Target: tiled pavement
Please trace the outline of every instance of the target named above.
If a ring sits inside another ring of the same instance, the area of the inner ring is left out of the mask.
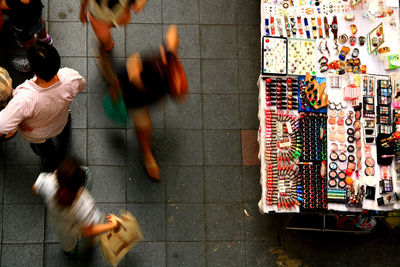
[[[259,0],[149,0],[145,12],[134,16],[127,27],[113,30],[115,45],[113,56],[116,62],[123,62],[124,58],[134,52],[158,46],[169,23],[177,23],[180,34],[180,54],[189,79],[190,93],[188,100],[183,106],[169,100],[151,107],[154,129],[153,148],[162,171],[162,183],[152,184],[147,178],[141,163],[138,145],[130,123],[122,127],[107,119],[102,110],[101,101],[106,89],[93,57],[95,43],[91,27],[80,23],[78,19],[79,0],[42,0],[45,6],[44,16],[48,23],[48,29],[62,57],[62,65],[77,69],[87,80],[87,88],[72,104],[72,142],[69,153],[79,156],[92,169],[94,180],[92,193],[105,213],[126,209],[136,215],[146,240],[130,251],[120,266],[298,266],[302,265],[317,266],[323,263],[334,266],[364,261],[353,256],[345,247],[354,242],[361,251],[375,251],[369,239],[297,233],[284,231],[282,227],[288,216],[261,216],[256,205],[260,195],[259,166],[243,166],[257,164],[253,153],[243,153],[254,144],[254,131],[258,129],[257,110],[257,83],[259,62]],[[31,186],[40,171],[40,160],[31,150],[27,142],[17,137],[5,144],[0,144],[0,186],[1,266],[106,266],[98,249],[91,257],[77,260],[66,259],[55,235],[49,227],[41,199],[31,193]],[[388,263],[395,255],[396,249],[390,246],[378,254]],[[27,78],[11,70],[16,84]],[[367,262],[378,263],[379,259],[366,255]],[[2,66],[7,65],[7,54],[2,52]],[[244,208],[249,213],[249,217],[244,216]],[[395,247],[399,240],[392,240]],[[342,246],[343,252],[336,250]]]

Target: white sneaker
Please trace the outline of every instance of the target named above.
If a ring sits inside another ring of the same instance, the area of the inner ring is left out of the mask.
[[[31,68],[29,62],[27,58],[19,57],[15,57],[11,59],[11,63],[12,67],[21,72],[30,72],[31,70]]]

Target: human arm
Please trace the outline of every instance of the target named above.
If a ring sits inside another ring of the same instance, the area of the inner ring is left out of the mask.
[[[28,116],[26,114],[26,105],[22,95],[21,97],[14,97],[0,113],[0,133],[7,134],[11,132],[15,132],[17,129],[19,124],[23,122]]]
[[[84,237],[88,237],[98,235],[111,230],[117,227],[118,223],[118,222],[114,214],[110,214],[108,217],[107,215],[108,223],[101,223],[89,226],[83,227],[81,230],[81,232]]]
[[[80,20],[82,23],[86,23],[88,22],[87,15],[87,8],[88,0],[83,0],[81,1],[80,12]]]
[[[3,10],[8,10],[11,8],[6,4],[6,0],[0,0],[0,9]]]
[[[131,5],[131,7],[134,12],[134,13],[138,13],[142,11],[144,8],[147,2],[147,0],[135,0]]]
[[[136,88],[142,91],[146,90],[142,80],[141,77],[141,72],[143,71],[143,67],[140,55],[139,53],[135,53],[130,56],[127,60],[126,64],[129,80],[130,82],[134,84]]]

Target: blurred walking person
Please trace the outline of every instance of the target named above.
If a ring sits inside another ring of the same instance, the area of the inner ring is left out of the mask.
[[[30,47],[27,54],[29,62],[35,75],[32,79],[27,80],[16,88],[13,92],[13,97],[7,105],[0,113],[0,134],[7,134],[17,130],[30,144],[34,152],[43,159],[46,170],[53,171],[59,164],[62,160],[68,143],[69,131],[69,126],[71,122],[71,117],[69,113],[69,106],[77,94],[85,89],[86,83],[83,77],[75,70],[68,68],[64,68],[60,69],[60,57],[56,49],[52,45],[37,44]],[[59,150],[57,150],[51,138],[58,137],[63,140]]]
[[[111,27],[117,27],[121,25],[125,25],[129,23],[131,18],[130,9],[132,9],[136,14],[142,11],[146,4],[147,0],[81,0],[80,19],[82,23],[88,23],[87,14],[87,10],[89,6],[89,19],[95,34],[106,52],[110,52],[114,46],[114,42],[111,35]]]
[[[12,80],[7,70],[1,67],[0,68],[0,111],[4,109],[12,97],[12,93],[13,89],[12,86]],[[10,134],[0,134],[0,141],[8,140],[15,136],[16,132],[16,131],[12,132],[8,133]]]
[[[82,168],[79,161],[73,158],[67,157],[60,165],[54,173],[41,173],[32,188],[33,192],[42,196],[45,203],[48,209],[51,224],[58,236],[65,254],[68,256],[76,255],[78,251],[78,240],[80,235],[91,240],[84,240],[87,242],[93,242],[92,238],[97,235],[104,233],[115,228],[118,224],[113,214],[108,215],[108,223],[101,223],[102,214],[96,205],[95,201],[89,192],[85,187],[85,181],[86,177],[85,172]]]
[[[175,99],[184,99],[189,90],[185,73],[177,53],[179,45],[178,31],[175,24],[169,27],[165,36],[165,42],[156,50],[149,54],[141,55],[138,53],[132,54],[122,66],[118,66],[115,74],[109,57],[103,49],[101,55],[102,63],[100,67],[102,72],[110,86],[110,94],[117,102],[117,96],[122,93],[123,100],[132,121],[135,127],[136,135],[142,151],[144,165],[148,175],[151,180],[156,182],[160,181],[160,170],[151,150],[152,124],[150,114],[148,109],[148,105],[155,102],[165,96],[170,95]]]

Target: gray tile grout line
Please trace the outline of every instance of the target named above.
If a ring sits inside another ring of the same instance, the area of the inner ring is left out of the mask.
[[[204,245],[204,249],[205,265],[208,266],[207,243],[207,220],[206,211],[207,207],[206,200],[206,192],[205,169],[205,152],[206,154],[205,147],[204,124],[204,101],[203,103],[204,98],[203,85],[202,80],[203,82],[202,75],[203,75],[202,70],[201,49],[202,39],[200,27],[200,23],[198,29],[199,31],[199,48],[200,64],[199,68],[200,76],[200,82],[201,101],[202,135],[202,139],[203,157],[202,167],[203,189],[203,205],[204,227],[204,239],[203,243]],[[200,22],[200,0],[197,1],[198,7],[198,21]]]

